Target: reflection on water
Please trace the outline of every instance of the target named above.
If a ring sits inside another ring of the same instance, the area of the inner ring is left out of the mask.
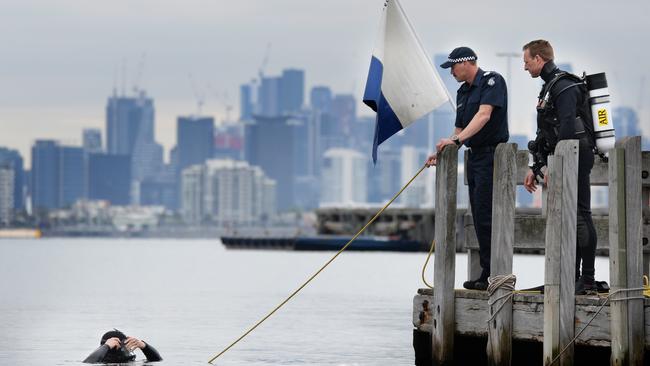
[[[239,251],[225,250],[218,240],[42,239],[40,240],[0,240],[0,364],[77,365],[98,346],[101,335],[114,327],[154,345],[165,360],[152,365],[201,365],[232,342],[285,298],[332,256],[333,252]],[[349,252],[343,254],[298,295],[256,330],[217,360],[218,365],[412,365],[414,360],[412,345],[412,297],[421,286],[420,272],[427,253],[373,253]],[[518,278],[517,289],[543,284],[543,256],[516,256],[514,270]],[[465,255],[459,253],[456,268],[456,286],[460,287],[467,271]],[[597,258],[597,279],[607,280],[607,258]],[[427,270],[432,277],[432,260]]]

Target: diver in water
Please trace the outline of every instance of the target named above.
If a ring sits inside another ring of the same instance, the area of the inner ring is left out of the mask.
[[[86,363],[122,363],[134,361],[136,357],[133,351],[137,348],[141,350],[149,362],[161,361],[163,359],[154,347],[135,337],[128,337],[119,330],[115,329],[112,331],[106,332],[102,337],[100,341],[100,347],[91,353],[83,362]]]

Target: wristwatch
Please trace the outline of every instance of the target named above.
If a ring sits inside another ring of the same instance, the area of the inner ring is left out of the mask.
[[[450,138],[456,145],[456,146],[460,147],[462,144],[458,136],[458,135],[453,134]]]

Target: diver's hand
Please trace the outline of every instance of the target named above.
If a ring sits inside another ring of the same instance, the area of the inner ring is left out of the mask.
[[[526,176],[524,180],[524,186],[526,190],[530,193],[534,193],[536,191],[537,187],[537,182],[535,176],[535,175],[532,170],[529,169]]]
[[[105,345],[109,346],[110,349],[116,349],[120,347],[120,342],[119,338],[115,337],[106,340]]]
[[[128,336],[125,342],[126,347],[130,350],[133,350],[137,348],[142,349],[146,347],[146,346],[145,342],[134,337]]]

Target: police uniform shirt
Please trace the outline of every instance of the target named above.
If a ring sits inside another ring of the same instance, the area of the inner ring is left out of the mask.
[[[505,142],[509,139],[507,120],[507,90],[504,78],[498,73],[491,71],[485,72],[479,68],[472,85],[466,82],[461,85],[457,92],[457,112],[455,126],[462,129],[466,128],[474,116],[478,111],[480,105],[492,105],[493,109],[489,120],[484,127],[473,136],[465,141],[464,144],[469,147],[473,147],[496,146],[498,143]]]

